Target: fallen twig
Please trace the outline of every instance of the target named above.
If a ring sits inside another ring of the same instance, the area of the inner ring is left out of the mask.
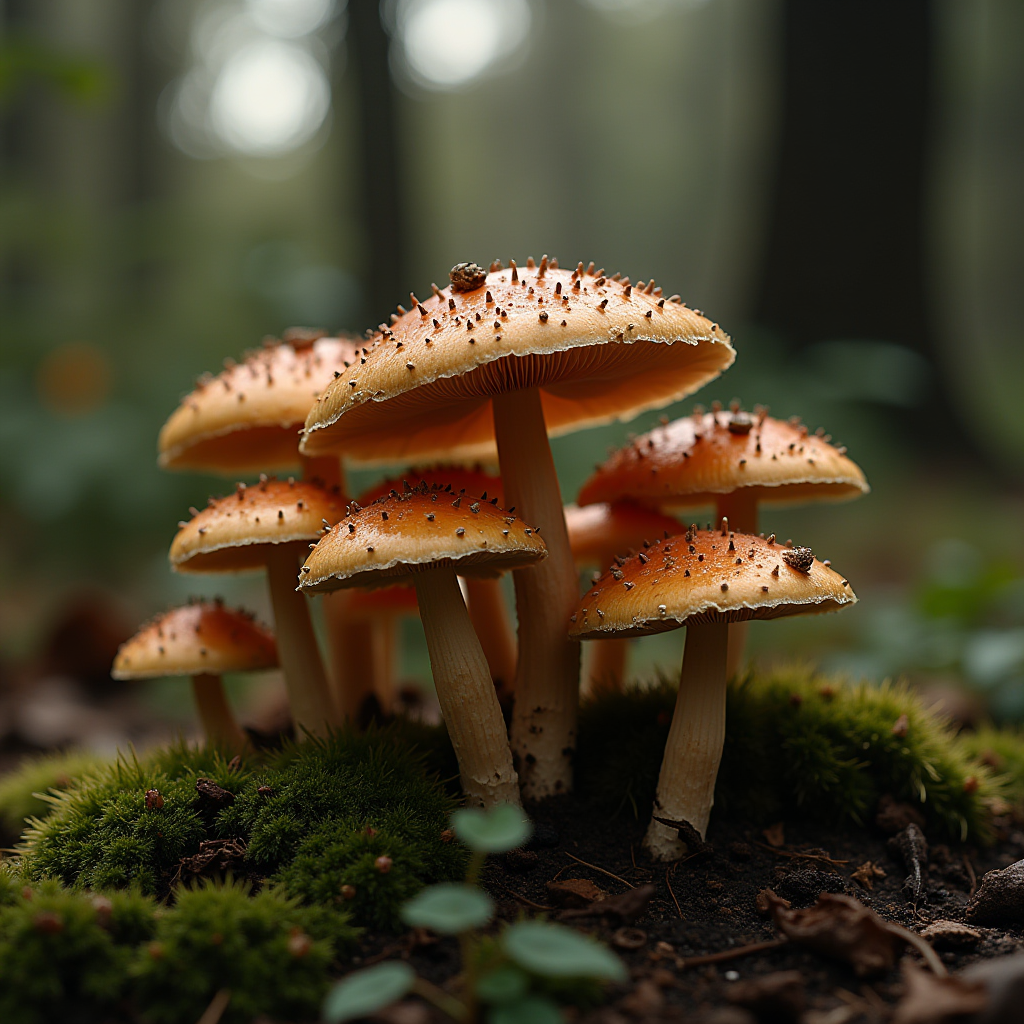
[[[844,866],[850,862],[847,860],[836,859],[823,852],[817,854],[799,851],[791,851],[773,847],[755,840],[751,840],[753,845],[779,856],[795,859],[803,859],[816,861],[833,866]]]
[[[680,906],[670,882],[670,874],[671,868],[666,868],[665,877],[666,885],[671,896],[679,917],[681,919],[683,917]]]
[[[760,952],[782,947],[789,944],[787,939],[783,937],[750,944],[721,952],[694,957],[680,958],[675,962],[678,969],[684,969],[690,967],[723,962]]]
[[[635,889],[636,886],[617,875],[609,871],[575,856],[567,851],[563,851],[568,857],[584,866],[603,874],[625,885],[631,889]]]
[[[977,889],[977,879],[975,871],[968,856],[965,852],[962,856],[962,860],[970,882],[970,886],[969,897],[973,897]]]
[[[506,892],[516,900],[535,909],[548,912],[553,911],[553,907],[535,902],[507,887],[503,886]]]

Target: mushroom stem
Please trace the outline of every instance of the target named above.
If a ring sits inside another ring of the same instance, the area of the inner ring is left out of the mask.
[[[758,531],[758,503],[752,487],[743,487],[718,497],[716,508],[719,524],[723,516],[728,518],[730,530],[734,532],[756,535]],[[749,621],[731,623],[729,631],[729,646],[727,664],[727,678],[732,679],[740,673],[744,666],[746,645],[749,627]]]
[[[372,680],[372,689],[377,699],[382,713],[387,716],[393,712],[396,694],[396,655],[399,643],[398,619],[392,615],[384,615],[370,624],[373,669]]]
[[[499,579],[479,578],[465,578],[467,603],[469,614],[489,667],[491,676],[500,695],[505,698],[514,692],[516,664],[516,645]]]
[[[724,745],[726,702],[726,666],[729,626],[724,623],[691,623],[686,624],[687,633],[678,695],[660,772],[654,807],[654,815],[672,820],[688,822],[704,839],[713,802],[715,783]],[[654,858],[665,861],[676,859],[685,853],[685,844],[678,838],[677,831],[652,820],[643,843]]]
[[[592,649],[588,660],[587,683],[587,695],[591,696],[601,693],[621,692],[624,686],[630,641],[625,638],[608,638],[591,645]]]
[[[298,736],[304,731],[322,737],[337,720],[305,595],[296,591],[298,568],[298,553],[293,545],[270,545],[267,563],[268,578],[278,643],[279,657],[285,680],[293,720]]]
[[[548,440],[540,394],[536,388],[494,395],[493,404],[495,431],[506,500],[528,524],[540,528],[549,556],[534,566],[514,572],[519,630],[518,656],[512,729],[512,741],[522,775],[524,796],[535,800],[571,791],[579,693],[580,646],[567,638],[568,625],[578,600],[578,579],[568,540],[560,490]]]
[[[236,721],[226,696],[220,675],[201,673],[192,677],[192,687],[197,711],[207,743],[222,746],[234,752],[238,752],[248,747],[248,738]]]
[[[487,807],[503,803],[520,804],[518,784],[504,722],[484,655],[471,623],[454,570],[450,565],[418,571],[414,577],[421,618],[424,629],[438,701],[458,760],[463,791],[470,804]]]
[[[374,689],[375,671],[374,652],[365,621],[351,622],[351,606],[358,598],[354,591],[341,590],[325,595],[324,615],[328,628],[328,641],[330,650],[334,699],[340,721],[355,725],[359,723],[365,702]]]
[[[305,480],[319,480],[326,488],[338,487],[343,494],[346,490],[346,486],[344,466],[340,458],[333,456],[309,456],[301,455],[302,473]]]

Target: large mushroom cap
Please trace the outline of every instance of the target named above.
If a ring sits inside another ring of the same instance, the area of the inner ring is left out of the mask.
[[[336,490],[329,491],[313,482],[263,478],[259,484],[250,486],[239,484],[234,494],[214,499],[189,521],[180,524],[169,553],[172,568],[181,572],[235,572],[262,568],[266,563],[266,546],[315,541],[320,536],[325,518],[331,524],[344,515],[344,504]]]
[[[608,636],[640,636],[671,630],[687,622],[728,622],[834,611],[857,601],[848,581],[813,557],[809,548],[790,548],[760,537],[718,530],[706,531],[694,530],[651,545],[635,556],[620,560],[594,584],[583,599],[569,631],[573,639],[592,639]]]
[[[456,493],[463,492],[489,500],[496,497],[499,505],[504,503],[502,481],[500,477],[488,473],[479,466],[472,467],[452,464],[440,464],[433,466],[410,469],[399,478],[388,478],[367,489],[357,500],[358,504],[365,505],[394,491],[398,493],[403,492],[408,484],[415,487],[424,482],[431,486],[438,484],[442,487],[450,486]]]
[[[488,275],[473,264],[461,264],[450,273],[453,284],[399,314],[376,335],[367,362],[354,364],[319,397],[307,419],[301,447],[308,456],[343,449],[358,437],[358,451],[348,452],[357,462],[443,457],[457,446],[490,445],[495,437],[489,399],[496,394],[523,389],[540,388],[546,425],[552,435],[631,416],[688,395],[730,365],[735,355],[726,333],[674,296],[666,300],[652,282],[634,285],[581,264],[571,273],[544,259],[537,267],[530,259],[524,269],[493,267]]]
[[[134,637],[120,646],[111,673],[115,679],[127,680],[179,675],[219,674],[275,668],[279,664],[274,635],[245,612],[225,607],[220,601],[194,603],[165,612],[145,624]]]
[[[849,500],[870,490],[861,468],[824,437],[813,433],[797,421],[781,421],[761,413],[751,414],[735,409],[685,417],[652,430],[613,454],[585,483],[579,493],[580,505],[607,502],[626,497],[662,508],[685,508],[713,504],[716,496],[742,489],[753,491],[759,503],[778,504]]]
[[[315,545],[300,573],[300,588],[313,593],[348,587],[371,587],[387,585],[427,568],[450,564],[459,575],[488,577],[533,564],[546,556],[546,547],[538,532],[490,501],[470,497],[436,486],[421,485],[415,489],[381,498],[365,508],[359,508],[336,525]]]
[[[564,509],[570,545],[576,563],[604,564],[616,554],[624,554],[650,540],[678,533],[682,526],[677,520],[629,501],[620,501],[610,504],[596,504],[583,507],[568,505]]]
[[[248,354],[240,364],[230,360],[219,375],[202,377],[164,424],[159,437],[159,463],[163,468],[231,474],[286,469],[299,465],[298,433],[316,398],[345,366],[359,357],[358,338],[318,336],[317,332],[287,331],[284,342],[272,342]]]

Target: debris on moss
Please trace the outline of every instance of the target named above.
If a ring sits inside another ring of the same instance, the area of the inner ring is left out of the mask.
[[[0,778],[0,828],[14,836],[20,835],[27,818],[44,815],[49,808],[44,794],[65,790],[76,783],[83,777],[99,769],[107,763],[106,759],[85,751],[64,751],[56,753],[26,758],[17,769]]]
[[[229,881],[223,885],[207,881],[193,890],[179,890],[174,908],[159,917],[153,941],[142,948],[133,969],[135,996],[144,1020],[153,1024],[188,1024],[199,1019],[218,994],[226,991],[227,1006],[219,1020],[241,1024],[260,1017],[284,1020],[314,1020],[330,982],[330,970],[337,957],[352,947],[358,934],[343,912],[320,907],[304,907],[278,889],[265,889],[252,896],[246,883]]]
[[[397,926],[397,907],[424,885],[457,877],[465,865],[465,850],[443,837],[454,802],[427,772],[421,759],[396,730],[357,736],[346,733],[291,745],[262,763],[233,760],[218,750],[177,745],[142,759],[124,756],[66,791],[49,796],[50,814],[32,820],[19,849],[24,873],[31,880],[55,878],[77,889],[108,890],[132,886],[162,898],[182,883],[204,875],[242,874],[254,881],[286,882],[290,893],[306,902],[343,906],[358,923],[382,927]]]
[[[739,814],[761,822],[796,814],[836,821],[866,822],[883,793],[918,805],[931,827],[949,839],[985,839],[988,834],[988,800],[1000,793],[1000,784],[990,769],[976,760],[957,738],[949,723],[925,709],[905,684],[855,685],[796,666],[751,675],[729,686],[726,742],[715,795],[716,813]],[[676,686],[664,680],[652,686],[603,696],[583,705],[577,762],[580,785],[584,793],[612,810],[630,809],[636,816],[645,816],[651,805],[675,700]]]

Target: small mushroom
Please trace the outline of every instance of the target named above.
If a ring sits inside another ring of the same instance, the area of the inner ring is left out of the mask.
[[[264,670],[278,666],[277,648],[272,633],[254,621],[251,616],[215,601],[194,603],[168,611],[147,622],[133,638],[121,645],[111,672],[112,678],[130,680],[186,675],[191,676],[196,707],[207,743],[220,744],[236,752],[247,746],[247,738],[235,719],[222,685],[221,674]]]
[[[648,635],[686,626],[687,634],[678,696],[663,760],[654,807],[654,817],[689,824],[704,840],[713,801],[714,787],[725,738],[728,624],[739,621],[835,611],[857,601],[847,581],[815,559],[805,573],[776,558],[777,548],[763,538],[720,530],[700,531],[693,527],[684,534],[671,537],[650,548],[644,559],[635,555],[601,577],[584,597],[569,632],[576,640]],[[656,859],[672,860],[685,850],[676,829],[652,819],[644,843]],[[745,553],[739,563],[736,551]]]
[[[339,720],[327,682],[305,598],[295,590],[295,571],[309,543],[319,537],[324,522],[331,523],[342,517],[344,509],[339,496],[311,482],[287,482],[270,479],[248,488],[242,486],[228,497],[211,499],[210,504],[179,528],[168,554],[174,571],[192,573],[232,573],[263,569],[267,572],[281,662],[296,730],[322,735]]]
[[[629,501],[618,501],[611,504],[595,504],[583,507],[568,505],[564,509],[570,544],[575,562],[581,568],[599,568],[609,565],[618,556],[625,556],[642,547],[645,541],[678,533],[682,526],[677,520]],[[611,639],[597,645],[592,645],[588,663],[587,690],[592,694],[602,690],[621,690],[625,679],[630,639]]]
[[[797,422],[772,418],[763,411],[747,413],[735,405],[730,409],[692,415],[667,423],[640,436],[614,454],[593,473],[578,492],[581,506],[628,499],[671,513],[709,505],[716,509],[716,521],[727,518],[731,529],[752,535],[759,532],[758,512],[760,505],[796,505],[821,502],[840,502],[857,498],[870,490],[862,470],[841,449]],[[729,676],[741,670],[748,624],[736,623],[730,631]]]
[[[459,588],[457,575],[486,577],[537,563],[547,555],[543,540],[520,520],[488,502],[474,512],[465,501],[457,504],[445,489],[423,483],[413,490],[388,495],[349,515],[321,540],[310,553],[298,580],[301,591],[316,593],[351,587],[371,588],[403,581],[415,586],[438,699],[460,768],[463,791],[471,802],[485,806],[521,800],[504,722],[488,667]]]

